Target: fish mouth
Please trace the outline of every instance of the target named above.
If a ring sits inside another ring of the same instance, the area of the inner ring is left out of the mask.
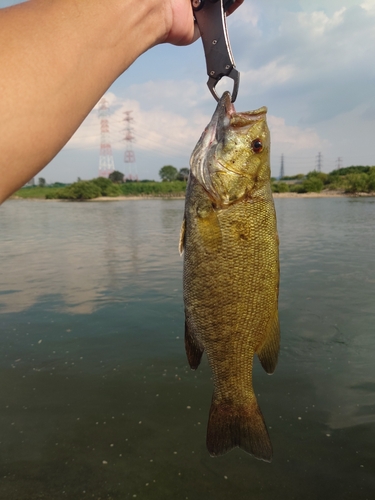
[[[261,119],[263,119],[267,112],[267,107],[262,107],[253,111],[237,112],[235,109],[234,105],[231,100],[231,94],[227,91],[223,93],[223,94],[218,103],[215,111],[210,123],[207,128],[206,132],[210,137],[212,145],[215,139],[218,143],[224,140],[226,132],[230,126],[237,129],[252,127],[253,123]]]

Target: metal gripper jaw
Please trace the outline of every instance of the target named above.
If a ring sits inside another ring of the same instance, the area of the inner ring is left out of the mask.
[[[192,0],[193,12],[200,31],[205,53],[207,69],[207,73],[209,77],[207,84],[212,94],[218,102],[220,98],[216,92],[215,88],[220,79],[225,76],[232,79],[234,83],[233,90],[231,94],[232,103],[236,100],[239,86],[240,75],[235,66],[227,31],[225,11],[236,2],[233,0]]]

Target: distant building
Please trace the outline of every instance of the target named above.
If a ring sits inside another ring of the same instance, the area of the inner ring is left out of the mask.
[[[25,187],[30,187],[35,186],[35,179],[34,177],[28,181],[24,186]]]

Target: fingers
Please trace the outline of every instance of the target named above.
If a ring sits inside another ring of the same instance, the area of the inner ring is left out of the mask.
[[[235,10],[243,4],[244,0],[235,0],[235,3],[227,10],[226,15],[228,16],[232,14]],[[196,22],[194,24],[194,36],[192,40],[192,42],[195,42],[199,37],[200,39],[200,34],[198,26]]]
[[[201,36],[196,22],[194,22],[194,27],[192,30],[193,14],[191,0],[170,0],[170,4],[173,22],[171,28],[166,37],[163,41],[177,45],[187,45],[196,41]],[[237,8],[241,6],[244,0],[235,0],[235,3],[228,9],[227,14],[228,15],[232,14]]]

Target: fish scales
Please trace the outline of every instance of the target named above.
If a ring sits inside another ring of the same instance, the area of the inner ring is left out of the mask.
[[[279,347],[278,297],[279,277],[278,242],[275,213],[270,184],[269,151],[269,134],[265,119],[265,108],[252,112],[236,114],[230,99],[230,93],[224,93],[210,123],[198,143],[192,155],[190,176],[187,189],[184,220],[181,231],[180,250],[184,250],[185,344],[190,367],[196,369],[205,350],[213,374],[214,390],[207,431],[207,446],[212,456],[220,455],[237,446],[263,460],[270,461],[272,457],[272,448],[267,429],[253,390],[252,381],[253,356],[256,352],[266,372],[272,373],[276,366]]]

